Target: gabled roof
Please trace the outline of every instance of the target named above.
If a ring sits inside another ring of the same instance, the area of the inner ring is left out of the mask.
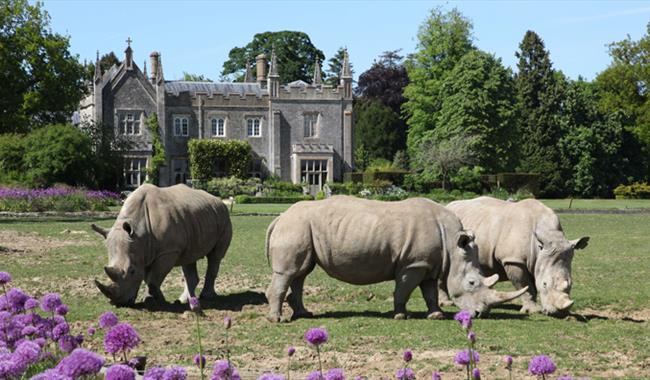
[[[166,92],[176,95],[176,96],[182,92],[188,92],[193,96],[199,93],[211,96],[214,94],[219,94],[226,95],[237,94],[241,96],[248,94],[253,94],[260,97],[268,92],[262,89],[259,83],[249,83],[235,82],[231,83],[217,82],[203,82],[181,81],[165,81],[165,88]]]

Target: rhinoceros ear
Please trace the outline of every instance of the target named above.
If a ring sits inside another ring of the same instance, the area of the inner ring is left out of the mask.
[[[131,225],[128,221],[124,221],[122,226],[123,230],[130,236],[133,236],[133,230]]]
[[[91,228],[95,231],[101,235],[105,238],[106,238],[110,230],[108,229],[106,229],[96,225],[97,224],[91,224]]]
[[[458,247],[462,248],[466,248],[468,244],[474,241],[474,235],[472,231],[466,230],[464,231],[459,231],[457,235],[457,243]]]
[[[587,247],[590,237],[586,236],[585,236],[578,239],[571,240],[570,242],[573,248],[576,249],[583,249]]]

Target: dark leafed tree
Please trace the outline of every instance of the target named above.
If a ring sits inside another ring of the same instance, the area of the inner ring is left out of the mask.
[[[379,60],[374,62],[370,69],[360,75],[355,92],[360,98],[376,100],[399,114],[405,99],[403,95],[404,88],[408,85],[409,81],[407,71],[403,64],[403,56],[399,55],[399,50],[393,51],[385,51],[379,58]]]
[[[395,153],[399,150],[403,148],[404,136],[404,132],[400,127],[400,122],[399,115],[388,107],[375,100],[358,100],[355,105],[355,140],[357,145],[363,145],[368,152],[370,159],[383,158],[392,161]]]
[[[327,71],[325,73],[325,84],[333,86],[338,86],[340,83],[340,76],[341,74],[345,51],[346,50],[344,47],[340,47],[337,51],[335,55],[329,59],[327,63],[328,65]],[[353,74],[354,72],[352,63],[350,63],[351,73]]]
[[[560,167],[560,154],[557,148],[561,133],[559,122],[559,114],[563,95],[555,75],[549,55],[541,38],[534,31],[527,31],[516,53],[518,60],[518,72],[516,76],[517,94],[521,117],[519,127],[519,132],[521,139],[519,144],[520,152],[519,170],[527,172],[540,173],[540,196],[562,196],[564,189]]]
[[[299,80],[310,82],[313,75],[314,63],[318,60],[323,63],[324,57],[323,52],[315,47],[306,33],[294,31],[282,31],[258,33],[254,36],[253,40],[243,47],[236,47],[230,50],[228,60],[223,63],[222,76],[224,80],[230,79],[240,81],[244,78],[247,63],[252,65],[253,74],[256,75],[255,58],[260,54],[265,53],[270,60],[272,50],[274,47],[278,63],[278,73],[282,82],[288,82]]]
[[[122,62],[117,57],[113,51],[108,53],[101,56],[99,60],[101,72],[102,74],[109,70],[113,65],[119,66]],[[93,79],[95,71],[95,66],[94,61],[86,65],[86,78],[89,82]]]
[[[52,32],[49,25],[49,17],[42,7],[41,3],[30,4],[27,0],[5,0],[0,7],[0,132],[26,131],[36,126],[68,121],[69,117],[77,106],[84,92],[84,67],[69,53],[69,38]]]
[[[405,87],[404,95],[407,100],[404,104],[403,109],[407,118],[408,127],[407,145],[410,157],[415,157],[419,142],[426,132],[436,128],[436,121],[441,105],[441,99],[440,94],[442,82],[451,71],[457,62],[468,52],[475,49],[472,43],[472,23],[456,9],[444,13],[441,8],[435,8],[419,28],[417,50],[406,62],[406,66],[409,78],[409,84]]]

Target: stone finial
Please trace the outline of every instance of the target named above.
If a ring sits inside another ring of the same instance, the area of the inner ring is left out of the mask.
[[[350,64],[349,61],[349,57],[348,52],[346,47],[344,50],[344,56],[341,70],[341,77],[352,77]]]
[[[274,47],[272,50],[271,57],[271,63],[269,73],[269,77],[272,76],[276,77],[279,76],[278,71],[277,57],[275,51]]]
[[[96,51],[95,69],[94,74],[94,78],[96,82],[101,79],[101,71],[99,55],[99,50]]]
[[[251,67],[250,62],[248,59],[246,62],[246,69],[245,73],[244,82],[247,83],[253,82],[252,75]]]
[[[147,67],[146,58],[143,63],[143,75],[146,79],[148,75],[147,74]]]
[[[312,84],[316,86],[318,86],[322,84],[322,82],[320,64],[319,58],[317,56],[314,67],[314,72],[312,80]]]
[[[159,54],[157,51],[153,51],[150,55],[150,62],[151,74],[150,78],[151,82],[155,84],[156,82],[156,78],[158,71]]]
[[[127,48],[125,50],[125,64],[128,69],[131,69],[133,65],[133,59],[132,61],[133,55],[133,50],[132,50],[130,45],[132,41],[130,37],[126,39],[127,44]]]

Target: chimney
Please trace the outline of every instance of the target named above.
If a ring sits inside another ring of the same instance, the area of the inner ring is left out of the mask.
[[[256,57],[257,82],[263,86],[267,83],[266,82],[267,56],[263,53]]]
[[[155,51],[150,54],[150,65],[151,75],[150,79],[154,84],[156,80],[156,76],[158,72],[159,56],[161,55],[156,51]]]

